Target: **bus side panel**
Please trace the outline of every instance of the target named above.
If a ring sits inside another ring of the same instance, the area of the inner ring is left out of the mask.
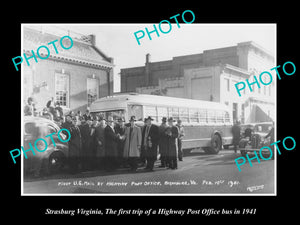
[[[214,132],[218,132],[220,135],[222,139],[222,144],[231,144],[232,137],[231,134],[231,126],[222,125],[218,126],[201,126],[197,125],[191,126],[187,125],[185,126],[184,127],[185,135],[183,139],[183,143],[182,145],[183,149],[195,148],[204,147],[210,147],[211,145],[211,139],[214,133]]]

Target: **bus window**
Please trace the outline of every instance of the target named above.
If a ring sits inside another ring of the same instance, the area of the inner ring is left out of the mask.
[[[169,108],[169,117],[173,117],[173,119],[178,120],[179,118],[179,108]]]
[[[148,116],[151,116],[154,120],[155,121],[157,122],[158,121],[156,107],[154,106],[145,106],[145,110],[144,115],[146,119]]]
[[[128,118],[132,117],[130,116],[135,116],[137,121],[139,121],[143,120],[142,105],[128,105]]]
[[[203,109],[200,109],[199,112],[199,122],[202,123],[207,123],[207,111]]]
[[[163,119],[161,118],[164,117],[168,118],[168,111],[166,107],[157,107],[158,122],[159,122]]]
[[[229,112],[226,111],[225,114],[225,123],[230,123],[231,122]]]
[[[196,109],[189,109],[189,118],[191,123],[198,123],[199,121],[198,110]]]
[[[213,110],[209,110],[207,113],[208,123],[216,123],[216,112]]]
[[[179,108],[179,117],[182,122],[188,122],[188,117],[189,113],[188,115],[188,109],[186,108]]]
[[[124,120],[125,116],[125,110],[115,110],[111,111],[106,111],[105,114],[106,116],[105,117],[107,120],[108,116],[112,116],[115,121],[121,118],[123,118]]]
[[[216,111],[216,122],[219,123],[223,124],[224,122],[224,113],[225,115],[224,111]]]

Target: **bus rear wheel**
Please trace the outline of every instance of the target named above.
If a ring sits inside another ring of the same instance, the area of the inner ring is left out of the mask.
[[[210,150],[211,154],[218,154],[222,147],[222,141],[219,135],[216,134],[212,137]]]

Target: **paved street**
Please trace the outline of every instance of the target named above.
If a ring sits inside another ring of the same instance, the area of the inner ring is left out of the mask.
[[[274,160],[263,161],[259,164],[257,160],[253,160],[253,168],[247,163],[241,166],[242,171],[238,172],[234,159],[241,156],[239,152],[235,154],[232,150],[223,150],[217,155],[208,155],[200,150],[191,153],[185,157],[183,162],[179,162],[177,170],[158,168],[159,161],[156,162],[154,172],[144,172],[141,167],[135,174],[124,168],[113,172],[97,171],[92,171],[84,172],[74,175],[70,175],[66,173],[40,178],[26,178],[24,184],[24,194],[31,194],[35,193],[40,194],[69,194],[77,193],[84,194],[88,193],[105,194],[105,193],[112,194],[116,193],[123,194],[152,193],[169,194],[179,193],[184,194],[232,194],[257,194],[266,193],[270,194],[274,193]]]

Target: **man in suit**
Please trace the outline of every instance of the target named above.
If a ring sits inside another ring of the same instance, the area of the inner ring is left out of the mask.
[[[160,167],[163,168],[165,168],[167,165],[167,157],[168,141],[168,137],[165,133],[165,131],[168,126],[166,123],[168,118],[164,117],[163,116],[161,125],[159,127],[159,150],[161,163]]]
[[[120,135],[115,132],[114,126],[114,122],[113,117],[109,116],[107,120],[107,125],[104,130],[105,138],[105,148],[106,166],[106,170],[111,171],[116,169],[116,160],[118,156],[118,143],[120,139]]]
[[[125,142],[123,156],[126,160],[127,159],[129,166],[130,164],[131,171],[136,172],[138,167],[137,162],[138,157],[140,157],[141,143],[142,139],[141,130],[138,126],[135,125],[135,120],[136,122],[135,116],[131,116],[130,121],[130,126],[126,128],[124,136],[125,140]]]
[[[103,169],[104,167],[103,163],[104,165],[105,147],[105,133],[106,121],[103,117],[99,118],[99,126],[97,126],[95,131],[96,147],[96,168],[99,169]]]
[[[125,120],[123,118],[119,118],[118,121],[118,122],[114,127],[116,134],[119,134],[121,138],[125,133],[125,128],[126,128],[125,124]],[[117,162],[118,160],[118,165],[123,165],[123,153],[125,140],[124,139],[120,139],[118,145],[118,157]]]
[[[145,170],[149,171],[153,171],[154,164],[157,158],[157,151],[159,136],[159,129],[157,125],[152,124],[153,119],[149,116],[150,117],[146,118],[146,125],[143,130],[142,135],[142,148],[146,149],[145,150],[146,157],[147,163]]]
[[[175,120],[171,117],[168,120],[168,126],[165,132],[168,138],[167,151],[167,155],[169,168],[173,169],[177,169],[177,139],[179,135],[179,131],[178,127],[174,125]]]
[[[77,122],[75,117],[72,118],[71,115],[67,115],[66,118],[67,121],[64,123],[62,127],[69,130],[71,137],[68,143],[69,149],[69,154],[68,158],[69,164],[69,169],[71,174],[77,173],[79,168],[79,157],[81,150],[81,134],[79,129],[75,122]],[[63,131],[66,135],[68,135],[67,132]]]
[[[89,158],[90,156],[89,152],[90,134],[90,128],[85,118],[86,117],[81,117],[81,125],[79,125],[79,127],[81,135],[82,143],[81,154],[80,154],[82,170],[86,170],[90,169],[90,163],[91,163]]]

